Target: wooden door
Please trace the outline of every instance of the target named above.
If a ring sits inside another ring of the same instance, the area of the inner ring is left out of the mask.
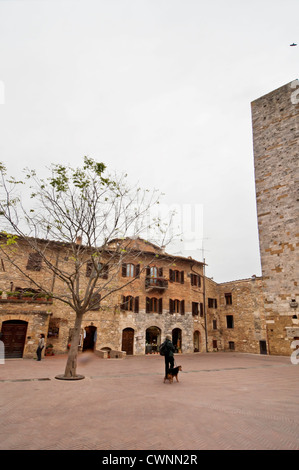
[[[3,322],[2,327],[2,336],[1,340],[3,341],[5,348],[5,358],[23,358],[23,353],[26,336],[27,326],[27,322],[17,321],[6,321],[8,322]]]
[[[122,337],[122,351],[125,351],[127,355],[133,355],[134,337],[134,330],[131,328],[127,328],[123,330]]]

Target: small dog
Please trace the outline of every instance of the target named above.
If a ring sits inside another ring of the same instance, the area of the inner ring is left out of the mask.
[[[167,376],[164,380],[164,384],[167,379],[168,379],[170,383],[173,383],[173,380],[175,376],[177,382],[179,382],[178,377],[179,370],[180,371],[182,371],[182,366],[177,366],[177,367],[169,369]]]

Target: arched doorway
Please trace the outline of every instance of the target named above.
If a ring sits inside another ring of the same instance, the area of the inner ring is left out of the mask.
[[[172,341],[175,348],[175,352],[182,352],[182,332],[180,328],[174,328],[172,332]]]
[[[200,332],[198,331],[194,331],[193,340],[194,352],[200,352]]]
[[[97,337],[97,328],[92,324],[86,327],[85,326],[84,332],[83,351],[88,351],[86,350],[93,351],[94,349]]]
[[[131,328],[127,328],[122,331],[122,351],[125,351],[127,355],[133,355],[134,345],[134,330]]]
[[[146,331],[146,354],[153,354],[158,353],[160,344],[161,344],[161,329],[155,326],[150,326]]]
[[[18,320],[9,320],[3,322],[1,331],[2,335],[1,340],[3,341],[5,349],[5,358],[22,358],[24,349],[25,342],[28,323],[24,321]]]

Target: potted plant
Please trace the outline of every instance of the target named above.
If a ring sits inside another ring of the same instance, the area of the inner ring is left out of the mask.
[[[50,344],[46,346],[45,352],[45,356],[50,356],[54,355],[53,345],[51,344]]]
[[[19,292],[9,291],[7,293],[7,299],[11,300],[15,300],[20,298],[20,294]]]
[[[34,294],[31,292],[23,292],[21,297],[23,297],[21,298],[28,301],[32,300]]]

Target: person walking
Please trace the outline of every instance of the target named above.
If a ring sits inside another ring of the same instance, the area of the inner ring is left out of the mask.
[[[165,380],[167,377],[169,369],[174,367],[174,356],[175,348],[169,335],[167,335],[165,340],[160,347],[160,355],[164,355],[165,361]]]
[[[41,357],[42,351],[45,345],[45,339],[44,341],[45,336],[44,334],[40,334],[40,337],[37,349],[36,351],[37,355],[37,361],[41,361]]]

